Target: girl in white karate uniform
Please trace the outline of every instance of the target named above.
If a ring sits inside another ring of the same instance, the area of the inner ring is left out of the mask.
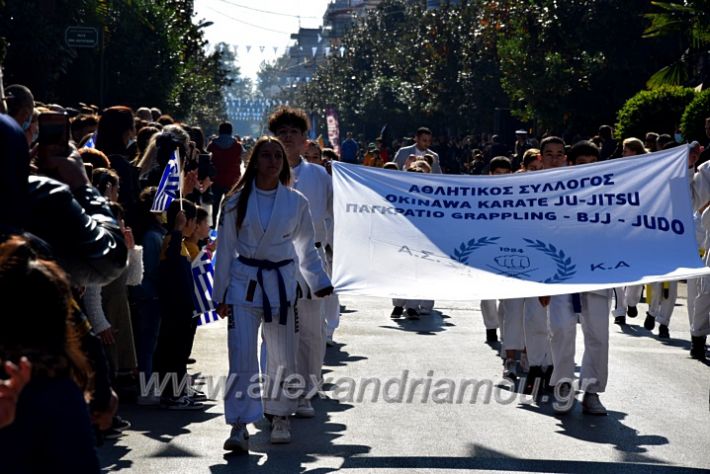
[[[219,315],[228,318],[229,379],[225,399],[226,422],[232,426],[232,431],[224,446],[228,450],[248,450],[248,433],[245,425],[260,420],[265,412],[272,420],[271,443],[286,443],[290,441],[289,416],[296,410],[297,402],[283,384],[295,375],[298,323],[295,309],[297,264],[311,289],[317,288],[316,295],[322,297],[332,293],[332,287],[314,243],[314,230],[307,200],[298,192],[289,187],[290,171],[283,145],[275,138],[263,137],[255,144],[244,175],[223,202],[219,227],[214,287],[214,297]],[[259,373],[257,346],[259,326],[267,349],[264,393],[254,389]]]

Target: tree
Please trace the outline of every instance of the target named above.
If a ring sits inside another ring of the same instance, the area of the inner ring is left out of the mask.
[[[640,39],[646,20],[641,14],[648,8],[647,0],[632,0],[625,2],[612,2],[600,0],[573,0],[562,2],[547,0],[536,2],[518,0],[505,3],[506,7],[498,15],[503,25],[499,32],[498,47],[503,88],[510,98],[513,112],[523,120],[535,120],[539,133],[549,132],[572,135],[578,133],[591,136],[600,124],[610,122],[625,99],[642,88],[646,77],[661,64],[669,48],[666,40],[658,40],[652,43]]]
[[[652,132],[672,134],[679,129],[682,115],[687,106],[694,98],[696,94],[693,89],[676,86],[664,86],[651,90],[644,90],[631,97],[618,112],[618,121],[616,127],[617,136],[621,139],[631,137],[643,138],[646,132]]]
[[[693,85],[710,83],[710,3],[706,0],[688,0],[682,3],[660,2],[651,2],[657,9],[645,15],[652,22],[644,32],[644,38],[669,38],[680,43],[682,50],[682,54],[678,55],[673,62],[665,66],[656,72],[648,79],[647,84],[649,88],[658,87],[662,85]]]
[[[100,103],[99,79],[103,67],[105,82],[103,101],[105,105],[124,104],[134,107],[146,105],[158,107],[180,118],[204,125],[223,115],[222,86],[229,82],[219,51],[208,55],[205,51],[204,29],[210,22],[193,23],[193,0],[45,0],[39,1],[12,1],[0,6],[0,36],[6,39],[8,51],[4,64],[7,82],[25,83],[34,92],[38,100],[73,105],[80,101]],[[71,49],[64,44],[65,27],[74,25],[94,26],[100,30],[103,49]]]
[[[681,120],[681,130],[684,137],[687,141],[691,141],[696,140],[702,143],[706,141],[707,137],[705,129],[705,121],[710,115],[710,89],[707,89],[695,95],[694,99],[688,104],[683,113]]]
[[[507,105],[507,99],[500,86],[496,52],[476,28],[481,16],[479,2],[465,2],[459,7],[448,6],[427,12],[418,4],[401,0],[386,0],[360,20],[341,41],[346,52],[343,57],[334,55],[318,68],[311,83],[300,88],[297,99],[322,114],[327,105],[336,104],[343,128],[375,136],[384,124],[389,124],[396,134],[408,134],[421,125],[430,125],[437,133],[466,134],[473,129],[489,130],[493,127],[493,108]]]

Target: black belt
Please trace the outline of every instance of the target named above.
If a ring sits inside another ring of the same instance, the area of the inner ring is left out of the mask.
[[[287,299],[285,284],[283,277],[279,269],[284,266],[293,262],[293,258],[277,262],[248,258],[240,255],[236,258],[245,265],[258,268],[257,275],[257,280],[262,292],[262,303],[264,314],[264,322],[272,322],[271,304],[264,288],[262,270],[275,270],[277,274],[278,287],[280,300],[279,305],[279,311],[280,315],[279,324],[286,325],[289,303]]]

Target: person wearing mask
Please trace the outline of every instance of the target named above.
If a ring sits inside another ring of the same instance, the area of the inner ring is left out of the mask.
[[[34,98],[30,89],[22,85],[13,84],[9,86],[5,89],[7,108],[7,114],[14,119],[25,134],[29,131],[33,117],[34,105]]]

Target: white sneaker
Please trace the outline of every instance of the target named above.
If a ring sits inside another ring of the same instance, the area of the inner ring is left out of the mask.
[[[237,423],[232,426],[230,437],[226,440],[225,440],[223,448],[229,451],[241,451],[248,452],[249,448],[249,435],[245,424]]]
[[[515,380],[517,377],[517,365],[515,359],[507,358],[504,363],[504,367],[503,378]]]
[[[607,416],[607,410],[601,402],[597,393],[588,393],[588,392],[584,395],[582,403],[583,413],[591,415],[602,416]]]
[[[329,347],[334,347],[336,344],[333,339],[333,337],[332,335],[328,335],[326,339],[326,346]]]
[[[527,373],[529,372],[530,367],[528,359],[527,354],[526,352],[522,352],[520,356],[520,368],[522,372]]]
[[[283,444],[290,443],[291,439],[290,426],[290,422],[288,417],[280,416],[274,416],[272,422],[272,428],[270,438],[271,444]]]
[[[298,402],[298,406],[296,412],[296,416],[304,418],[311,418],[315,416],[315,411],[312,405],[310,400],[305,398],[299,398]]]

